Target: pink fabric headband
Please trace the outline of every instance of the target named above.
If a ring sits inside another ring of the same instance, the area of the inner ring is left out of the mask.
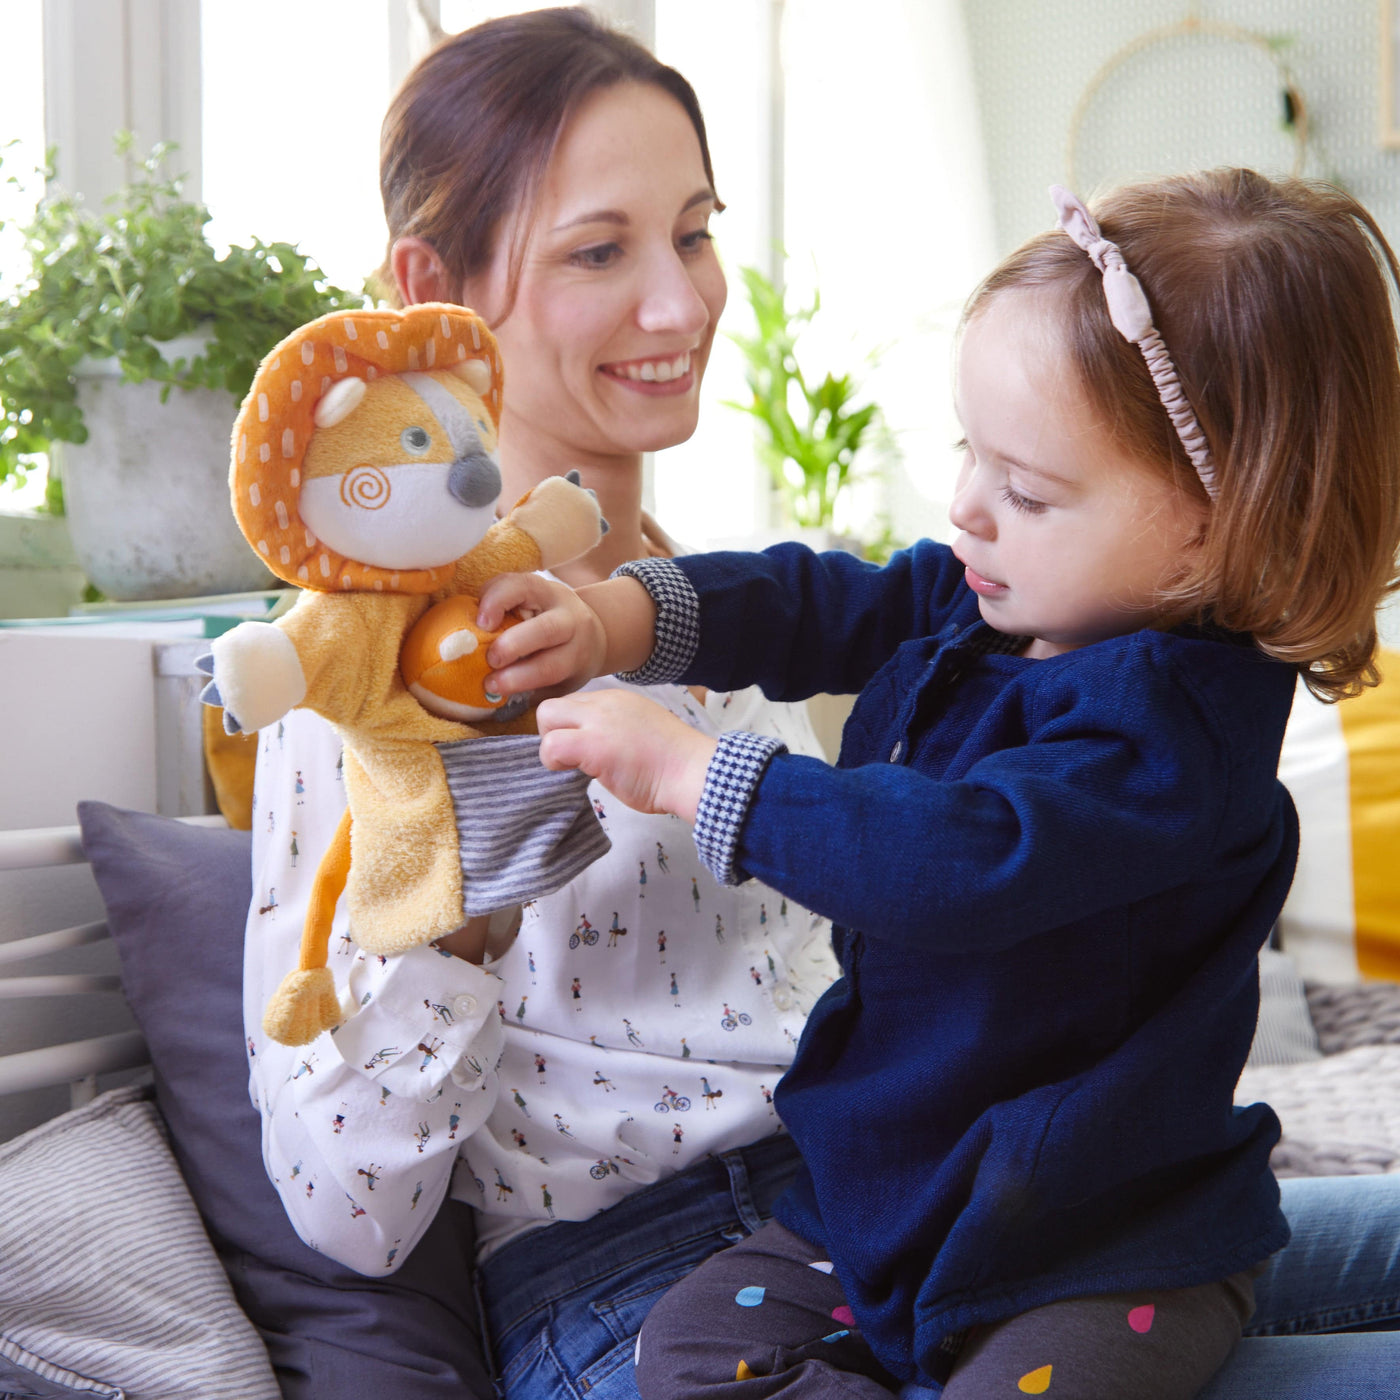
[[[1203,431],[1187,399],[1166,346],[1153,323],[1147,298],[1137,278],[1127,269],[1119,246],[1103,237],[1097,222],[1078,198],[1060,185],[1051,185],[1050,193],[1058,211],[1058,226],[1087,254],[1103,275],[1104,292],[1112,324],[1127,340],[1139,346],[1162,402],[1203,485],[1212,501],[1217,495],[1214,463]]]

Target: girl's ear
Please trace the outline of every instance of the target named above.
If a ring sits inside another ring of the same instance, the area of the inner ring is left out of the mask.
[[[417,237],[407,236],[395,241],[391,251],[390,262],[401,299],[405,306],[428,302],[445,302],[454,303],[457,299],[446,270],[438,253],[427,241]]]

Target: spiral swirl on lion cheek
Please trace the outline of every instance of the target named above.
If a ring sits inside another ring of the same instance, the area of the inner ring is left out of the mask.
[[[386,473],[377,467],[365,465],[354,468],[343,476],[340,489],[341,500],[347,505],[368,510],[378,510],[388,502],[391,492],[391,483]]]

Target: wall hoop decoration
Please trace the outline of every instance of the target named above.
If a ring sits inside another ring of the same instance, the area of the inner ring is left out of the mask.
[[[1274,39],[1263,33],[1232,24],[1202,18],[1194,8],[1183,20],[1149,30],[1113,52],[1088,80],[1070,115],[1065,162],[1065,175],[1067,187],[1078,190],[1077,158],[1085,116],[1102,86],[1117,70],[1145,51],[1181,38],[1202,38],[1249,46],[1263,54],[1278,72],[1282,124],[1294,143],[1291,177],[1299,177],[1304,170],[1309,136],[1308,108],[1302,94]]]
[[[1400,149],[1400,63],[1397,59],[1397,51],[1400,47],[1400,0],[1381,0],[1380,88],[1379,139],[1382,146],[1389,149]]]

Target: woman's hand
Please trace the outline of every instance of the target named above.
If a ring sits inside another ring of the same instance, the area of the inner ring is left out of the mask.
[[[549,769],[578,768],[596,779],[624,804],[643,813],[672,813],[693,824],[708,765],[718,745],[648,698],[620,690],[603,690],[544,701],[538,709],[542,763]]]
[[[500,626],[506,612],[516,608],[526,620],[508,628],[493,641],[486,655],[494,673],[486,679],[489,687],[504,696],[525,692],[559,694],[572,691],[602,673],[608,644],[600,618],[567,586],[534,573],[504,574],[492,580],[479,599],[478,624],[488,631]]]

